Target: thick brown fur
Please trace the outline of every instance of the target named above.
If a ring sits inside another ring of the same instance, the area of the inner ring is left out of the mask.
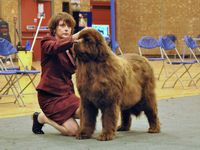
[[[121,131],[129,131],[131,124],[131,114],[132,114],[138,117],[143,110],[149,122],[149,133],[156,133],[160,132],[160,125],[157,113],[157,106],[155,92],[155,83],[153,70],[145,58],[135,54],[127,54],[120,57],[114,54],[107,45],[106,42],[99,32],[93,29],[86,29],[81,32],[79,36],[79,42],[74,46],[74,50],[76,57],[77,68],[76,73],[76,78],[77,86],[81,99],[80,126],[80,130],[76,137],[79,139],[85,139],[91,137],[95,129],[98,111],[100,108],[102,115],[102,133],[99,135],[98,140],[106,141],[107,140],[112,140],[116,130]],[[121,126],[117,128],[118,116],[121,111]]]

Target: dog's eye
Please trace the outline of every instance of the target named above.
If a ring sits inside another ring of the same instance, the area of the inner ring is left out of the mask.
[[[89,42],[91,40],[89,38],[85,38],[85,42]]]
[[[90,42],[91,40],[91,39],[87,37],[83,40],[85,40],[85,42]]]

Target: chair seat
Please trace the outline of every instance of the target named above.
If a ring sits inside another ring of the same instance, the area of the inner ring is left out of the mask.
[[[16,74],[16,71],[14,70],[8,70],[6,71],[0,71],[0,75],[11,75]]]
[[[158,58],[146,58],[150,61],[161,61],[166,59],[164,58],[160,58],[162,57]]]
[[[10,70],[19,70],[21,68],[17,67],[8,67],[5,69]]]
[[[19,74],[37,74],[41,72],[37,70],[36,70],[17,70],[15,71]]]
[[[172,62],[170,63],[175,65],[182,64],[192,64],[196,63],[195,59],[194,61],[182,61],[184,62],[180,61],[174,61]],[[169,64],[171,64],[169,63],[171,62],[166,62]]]

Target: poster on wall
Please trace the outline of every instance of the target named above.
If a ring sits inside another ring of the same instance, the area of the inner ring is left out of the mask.
[[[105,38],[109,37],[110,33],[109,32],[109,25],[96,24],[92,24],[92,28],[93,28],[100,32]]]
[[[92,25],[92,13],[90,12],[75,12],[77,11],[73,12],[73,16],[76,22],[75,31],[75,33],[81,30],[85,27],[91,27]]]

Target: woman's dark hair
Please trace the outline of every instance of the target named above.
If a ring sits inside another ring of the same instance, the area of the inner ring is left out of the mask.
[[[53,35],[55,35],[55,30],[61,20],[65,22],[66,24],[72,28],[72,34],[76,23],[73,17],[69,14],[65,12],[60,12],[62,13],[57,13],[56,15],[52,16],[50,20],[49,19],[48,27],[50,31],[51,35],[55,36]]]

